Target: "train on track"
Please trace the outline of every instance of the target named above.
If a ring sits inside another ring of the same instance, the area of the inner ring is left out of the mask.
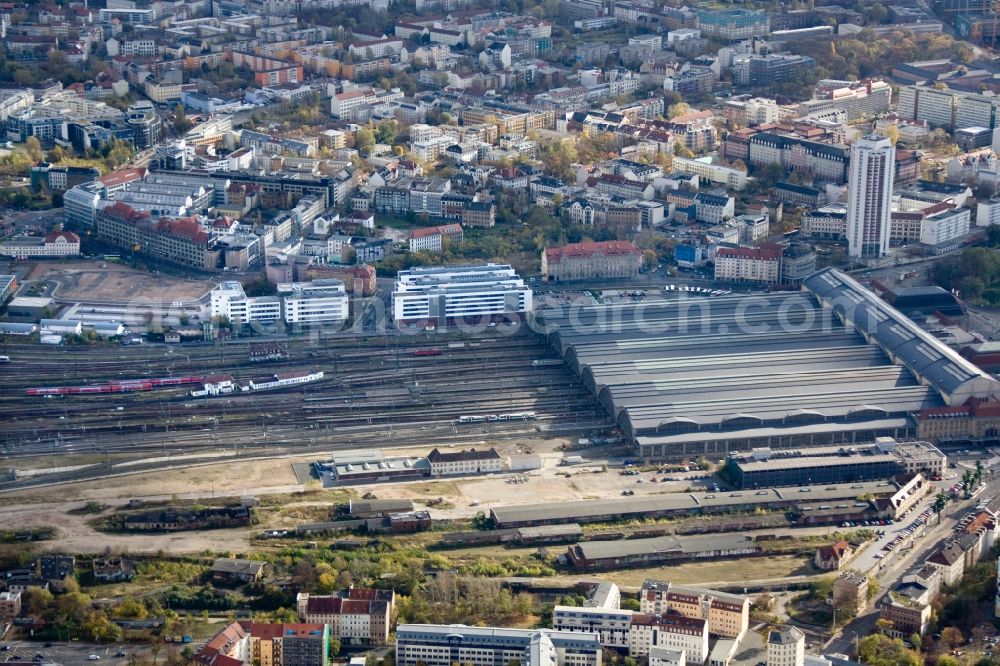
[[[293,371],[275,373],[274,377],[240,382],[236,382],[231,375],[222,375],[206,378],[202,389],[190,391],[191,398],[205,397],[230,394],[238,391],[244,393],[254,391],[263,391],[314,382],[324,379],[324,371]]]
[[[463,415],[458,418],[457,423],[465,424],[491,422],[529,420],[534,420],[536,417],[535,412],[523,412],[505,413],[489,415]]]
[[[413,356],[418,357],[426,357],[439,356],[443,353],[440,349],[432,348],[425,349],[418,349],[413,352]]]
[[[51,396],[124,393],[153,390],[159,388],[171,387],[192,384],[203,383],[205,379],[203,376],[183,376],[162,378],[127,380],[113,380],[102,384],[82,386],[73,386],[32,388],[26,389],[26,396]]]

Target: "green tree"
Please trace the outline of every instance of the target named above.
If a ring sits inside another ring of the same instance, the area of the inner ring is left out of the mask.
[[[141,600],[131,597],[127,597],[114,607],[114,616],[122,618],[131,618],[142,619],[148,617],[148,612],[146,606]]]
[[[880,590],[880,586],[877,580],[874,576],[870,576],[868,582],[866,592],[866,599],[870,602],[874,600],[877,597]]]
[[[185,107],[181,104],[177,104],[174,110],[175,119],[173,124],[174,128],[178,134],[184,134],[192,128],[193,124],[187,117]]]
[[[394,120],[388,120],[378,125],[376,133],[376,138],[378,143],[390,145],[394,143],[396,138],[398,127],[398,123]]]
[[[26,590],[23,596],[22,604],[28,614],[38,616],[47,610],[53,602],[54,596],[49,590],[35,587],[31,587]]]
[[[376,141],[374,132],[371,128],[363,127],[356,131],[354,137],[355,147],[362,156],[368,156],[374,148]]]
[[[902,640],[890,638],[880,634],[873,634],[866,637],[859,642],[859,660],[869,666],[921,666],[923,661],[915,651],[907,649]]]
[[[825,577],[815,581],[811,586],[810,592],[810,596],[815,599],[825,599],[831,596],[833,583],[834,582],[832,577]]]
[[[992,224],[987,227],[986,236],[987,242],[990,247],[995,247],[1000,246],[1000,224]]]

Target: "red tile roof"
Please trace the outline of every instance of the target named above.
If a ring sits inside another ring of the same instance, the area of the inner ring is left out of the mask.
[[[242,661],[229,657],[226,653],[232,650],[233,646],[248,635],[244,626],[237,622],[233,622],[219,632],[194,655],[194,660],[207,666],[242,666]]]
[[[948,406],[923,409],[919,415],[920,419],[955,417],[974,417],[983,418],[1000,416],[1000,402],[991,400],[982,400],[971,398],[965,404],[957,406]]]
[[[640,255],[640,250],[632,241],[621,241],[588,242],[571,244],[558,248],[546,248],[545,253],[548,264],[558,263],[565,259],[585,258],[597,254],[605,256],[615,256]]]
[[[201,227],[196,218],[176,218],[174,219],[162,218],[155,224],[156,230],[173,235],[183,237],[200,244],[206,244],[209,239],[209,234]]]
[[[101,214],[110,216],[135,223],[145,219],[150,219],[149,213],[135,210],[123,202],[114,202],[116,203],[102,209]]]
[[[66,243],[79,243],[80,239],[76,234],[70,231],[52,231],[45,239],[44,243],[51,243],[55,242],[60,238],[64,239]]]
[[[307,603],[307,613],[332,614],[339,614],[341,610],[342,599],[338,597],[326,596],[309,596]]]
[[[342,602],[341,609],[341,613],[346,614],[369,614],[371,605],[370,602],[365,600],[346,600]]]
[[[98,179],[98,181],[107,187],[112,187],[141,179],[146,173],[146,168],[131,168],[112,172]]]
[[[264,640],[271,640],[282,637],[291,636],[308,636],[313,632],[324,632],[326,625],[322,624],[302,623],[263,623],[251,622],[249,625],[249,632],[252,637]]]
[[[759,247],[744,247],[728,248],[730,247],[719,248],[717,252],[717,257],[730,258],[738,258],[775,261],[779,260],[781,255],[781,249],[773,246],[763,246]]]

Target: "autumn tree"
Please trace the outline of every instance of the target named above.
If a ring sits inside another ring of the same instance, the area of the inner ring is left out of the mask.
[[[964,637],[962,633],[958,628],[949,626],[941,630],[941,641],[947,645],[952,649],[955,649],[964,643]]]
[[[899,139],[899,132],[898,128],[894,125],[888,125],[882,129],[883,135],[890,140],[891,144],[895,146]]]
[[[30,160],[34,163],[43,160],[43,153],[39,139],[33,135],[27,138],[25,144],[25,148]]]
[[[672,119],[679,116],[685,115],[691,112],[690,106],[684,102],[679,102],[668,107],[668,118]]]

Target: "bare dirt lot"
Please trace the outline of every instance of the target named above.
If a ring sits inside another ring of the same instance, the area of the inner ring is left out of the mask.
[[[53,297],[62,301],[96,301],[129,302],[141,301],[156,302],[193,301],[198,299],[213,287],[211,282],[202,280],[190,280],[154,275],[124,265],[109,263],[101,269],[102,262],[90,261],[68,263],[40,262],[32,265],[28,280],[44,280],[58,283]]]
[[[210,531],[167,535],[108,535],[96,531],[86,523],[90,517],[65,514],[90,499],[118,507],[133,498],[156,501],[196,499],[208,502],[215,498],[255,495],[259,497],[320,489],[319,481],[299,484],[291,464],[315,461],[318,455],[293,457],[276,460],[251,460],[210,464],[186,468],[35,489],[0,496],[0,523],[15,528],[54,526],[60,531],[60,539],[43,546],[86,552],[101,552],[107,545],[127,547],[134,551],[198,552],[206,549],[241,550],[260,529],[317,520],[335,497],[361,496],[369,492],[380,498],[410,498],[420,507],[434,500],[429,509],[435,519],[467,519],[494,506],[618,497],[624,488],[641,495],[685,491],[689,486],[688,482],[654,483],[650,472],[637,477],[621,475],[615,470],[606,470],[601,462],[569,467],[561,466],[562,454],[553,450],[562,440],[526,440],[517,444],[506,443],[498,447],[504,455],[530,450],[542,457],[542,469],[525,472],[474,478],[431,480],[398,484],[378,484],[323,491],[322,497],[305,497],[296,505],[286,503],[285,510],[267,512],[263,525],[245,530]],[[428,447],[387,451],[387,455],[426,455]]]

